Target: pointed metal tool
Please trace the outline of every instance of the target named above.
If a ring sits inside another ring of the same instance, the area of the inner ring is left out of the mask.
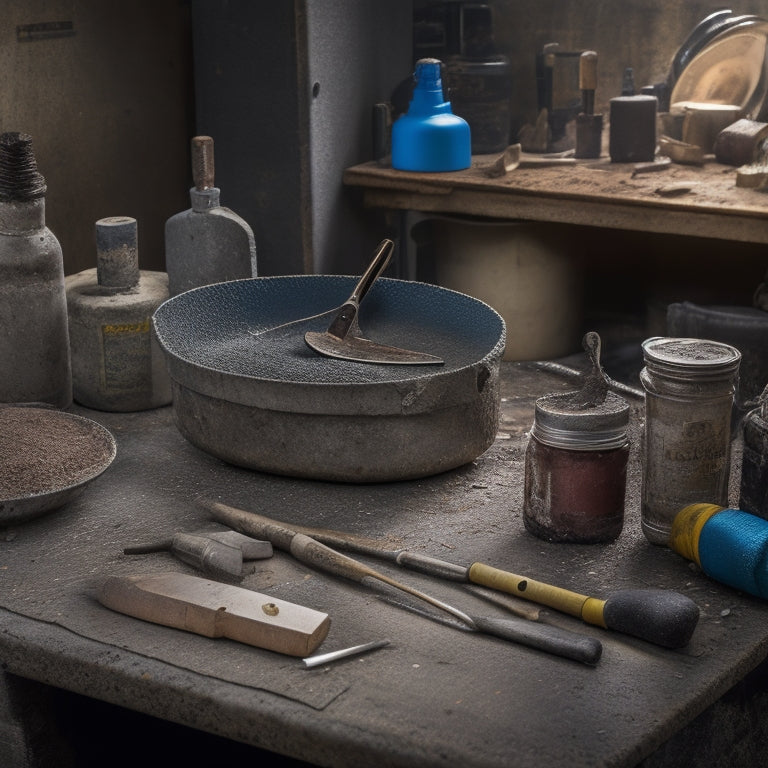
[[[380,244],[370,265],[359,281],[348,299],[339,309],[326,332],[308,331],[305,335],[305,341],[313,349],[323,355],[340,359],[369,363],[410,365],[417,364],[441,365],[444,361],[440,358],[429,354],[381,344],[363,337],[358,321],[359,305],[375,281],[386,267],[391,257],[394,244],[391,240],[385,239]]]
[[[408,550],[394,549],[383,542],[339,531],[278,522],[253,512],[232,507],[219,502],[205,501],[203,505],[215,520],[245,534],[270,540],[278,548],[286,548],[271,537],[273,526],[285,531],[290,524],[291,533],[302,533],[318,541],[346,551],[370,556],[392,562],[401,567],[449,580],[479,585],[510,594],[582,619],[586,623],[627,634],[667,648],[681,648],[690,641],[700,616],[699,608],[690,598],[676,591],[661,589],[627,589],[616,591],[606,599],[589,596],[476,562],[468,566],[459,565]]]
[[[303,659],[303,663],[306,668],[312,668],[324,665],[337,660],[364,653],[384,647],[390,644],[390,640],[384,639],[343,649],[308,657]]]
[[[456,619],[463,629],[493,636],[590,665],[598,664],[602,651],[602,644],[596,639],[552,626],[513,617],[501,619],[471,615],[424,592],[397,580],[333,549],[308,535],[277,521],[257,515],[245,513],[217,502],[203,504],[216,519],[243,533],[268,540],[278,549],[288,552],[297,560],[326,572],[369,586],[384,584],[406,593],[442,611]]]

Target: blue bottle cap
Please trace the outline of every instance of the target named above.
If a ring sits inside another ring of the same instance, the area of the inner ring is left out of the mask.
[[[414,75],[415,86],[408,112],[396,120],[392,128],[392,167],[399,170],[429,172],[441,172],[467,169],[471,164],[471,140],[469,124],[463,119],[452,113],[450,102],[444,100],[441,75],[441,62],[436,59],[422,59],[417,62]]]

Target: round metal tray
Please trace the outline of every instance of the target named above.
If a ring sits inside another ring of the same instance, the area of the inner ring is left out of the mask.
[[[116,443],[109,431],[90,419],[51,408],[18,405],[0,405],[0,526],[21,522],[54,511],[70,501],[110,465],[116,454]]]

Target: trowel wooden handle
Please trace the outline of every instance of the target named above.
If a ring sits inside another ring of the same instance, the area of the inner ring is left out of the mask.
[[[659,589],[629,590],[620,591],[605,600],[590,597],[514,574],[480,563],[473,563],[469,569],[469,578],[471,582],[510,593],[580,618],[590,624],[617,631],[669,648],[683,647],[689,642],[699,619],[699,608],[693,601],[678,592]]]
[[[294,656],[305,656],[314,651],[327,634],[331,622],[327,614],[253,591],[180,573],[163,573],[108,577],[99,589],[99,601],[111,609],[140,619],[212,638],[226,637],[243,643]]]

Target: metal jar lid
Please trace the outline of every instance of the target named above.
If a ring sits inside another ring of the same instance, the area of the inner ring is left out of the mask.
[[[737,373],[742,354],[733,346],[720,342],[705,339],[664,337],[653,337],[643,341],[642,346],[645,363],[653,372],[673,378],[680,377],[702,379],[715,379],[728,378]]]
[[[548,446],[573,450],[603,451],[623,447],[627,442],[627,430],[629,419],[629,405],[626,400],[612,392],[608,392],[603,403],[585,408],[579,407],[578,392],[548,394],[536,400],[534,421],[531,433],[538,441]]]

